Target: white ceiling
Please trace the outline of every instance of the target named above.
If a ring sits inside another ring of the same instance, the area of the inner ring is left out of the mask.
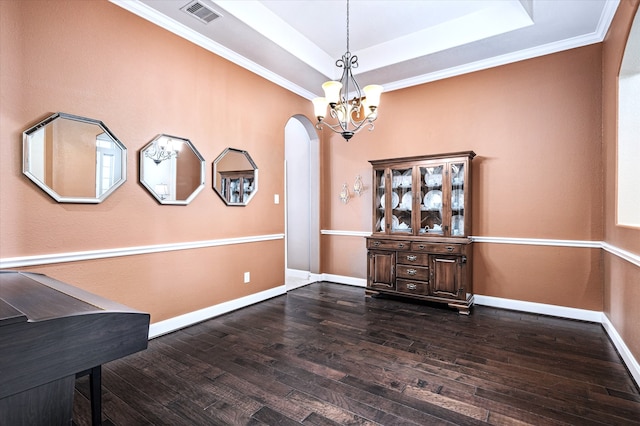
[[[350,0],[349,37],[350,51],[359,58],[359,66],[354,72],[360,85],[379,84],[389,91],[603,41],[620,0]],[[326,80],[339,78],[341,71],[334,64],[346,51],[347,35],[346,18],[347,6],[344,0],[196,0],[203,6],[216,12],[220,17],[207,24],[180,9],[195,0],[110,0],[116,4],[308,99],[322,95],[321,84]]]

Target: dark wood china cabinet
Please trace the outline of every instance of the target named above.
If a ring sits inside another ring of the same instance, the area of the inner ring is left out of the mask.
[[[388,294],[444,303],[464,314],[469,314],[473,301],[471,265],[472,256],[471,225],[471,161],[476,155],[471,151],[370,161],[373,169],[373,234],[366,238],[368,253],[367,280],[366,295]]]

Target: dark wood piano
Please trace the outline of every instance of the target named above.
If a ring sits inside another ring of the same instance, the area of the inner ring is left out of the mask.
[[[102,364],[142,350],[147,349],[150,314],[143,313],[40,274],[10,271],[0,271],[0,425],[70,425],[72,420],[74,385],[76,375],[90,374],[92,415],[93,423],[100,424],[101,412],[100,373]]]

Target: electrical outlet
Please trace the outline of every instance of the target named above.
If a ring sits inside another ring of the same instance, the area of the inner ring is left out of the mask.
[[[244,275],[244,283],[249,283],[250,281],[250,272],[245,272]]]

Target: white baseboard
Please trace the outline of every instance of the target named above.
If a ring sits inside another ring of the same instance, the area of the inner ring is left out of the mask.
[[[295,279],[306,280],[308,280],[311,274],[309,271],[287,268],[285,274],[287,278],[291,277]]]
[[[286,293],[285,285],[283,285],[254,294],[218,304],[196,311],[151,324],[149,328],[149,339],[157,337],[215,317],[230,312]]]
[[[290,291],[307,285],[322,280],[321,274],[314,274],[309,271],[293,269],[287,268],[285,274],[285,281],[286,291]]]
[[[603,312],[602,317],[602,325],[609,336],[635,381],[637,386],[640,387],[640,365],[624,342],[623,340],[607,316]]]
[[[360,287],[366,287],[366,279],[357,278],[339,275],[330,274],[322,273],[321,277],[323,281],[328,281],[336,283],[350,285]]]
[[[485,306],[514,310],[526,312],[559,317],[578,320],[601,323],[602,312],[554,305],[508,299],[474,294],[475,304]]]

